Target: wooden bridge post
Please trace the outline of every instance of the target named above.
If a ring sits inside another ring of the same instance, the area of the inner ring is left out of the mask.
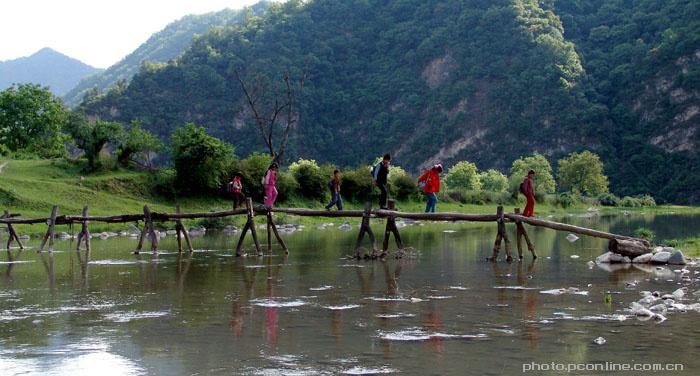
[[[133,252],[138,255],[142,249],[143,243],[146,236],[150,236],[151,247],[153,252],[156,253],[158,246],[158,234],[155,232],[151,216],[151,212],[149,206],[145,204],[143,209],[144,215],[144,227],[142,230],[137,247],[137,249]]]
[[[20,251],[24,249],[24,245],[23,244],[19,238],[14,228],[11,223],[7,223],[8,231],[8,235],[7,248],[8,252],[10,251],[10,247],[12,242],[15,241],[18,243]],[[11,218],[10,213],[6,210],[4,210],[4,213],[0,218]]]
[[[85,219],[82,222],[81,230],[78,235],[77,244],[77,251],[80,251],[80,247],[83,240],[85,240],[86,250],[89,252],[91,248],[91,236],[89,230],[89,220]],[[88,206],[84,206],[82,213],[82,217],[84,218],[88,218]]]
[[[524,226],[521,221],[516,221],[516,232],[517,244],[519,259],[523,260],[523,254],[521,241],[523,237],[526,242],[528,249],[531,253],[534,259],[538,258],[537,257],[536,252],[534,246],[531,241]],[[514,208],[514,214],[520,215],[520,208]]]
[[[46,233],[39,247],[38,252],[42,252],[48,240],[49,246],[48,252],[53,252],[53,242],[55,227],[56,218],[58,210],[58,206],[54,205],[52,209],[51,215],[48,221],[48,228]]]
[[[188,247],[189,252],[193,254],[193,248],[191,240],[188,232],[183,224],[181,219],[177,217],[176,224],[176,231],[178,247],[178,251],[182,253],[182,237],[184,237]],[[179,214],[181,213],[180,205],[176,205],[176,213]]]
[[[254,221],[254,213],[252,199],[251,197],[246,198],[247,220],[245,226],[244,226],[236,248],[236,256],[238,257],[242,256],[241,251],[243,241],[248,230],[250,230],[251,234],[253,238],[256,250],[258,255],[262,255],[260,245],[258,239]]]
[[[511,245],[506,232],[505,224],[504,211],[502,206],[498,206],[496,216],[497,214],[497,236],[494,244],[493,253],[492,257],[488,260],[497,261],[501,245],[502,240],[505,244],[506,260],[511,263],[512,259],[511,250]]]
[[[387,221],[384,235],[383,246],[383,251],[380,257],[385,257],[388,249],[390,236],[393,233],[396,244],[399,249],[400,250],[404,248],[401,239],[398,229],[396,225],[395,218],[392,214],[387,217]],[[396,210],[395,205],[395,200],[390,199],[387,206],[388,210],[392,211]]]
[[[371,240],[372,246],[372,255],[365,255],[365,258],[376,258],[376,239],[370,226],[370,222],[371,210],[372,206],[371,202],[367,202],[365,206],[363,217],[362,217],[360,229],[356,243],[355,250],[355,258],[360,259],[360,247],[365,234],[366,232]]]
[[[266,214],[267,218],[268,242],[268,252],[271,252],[271,236],[270,231],[272,231],[278,242],[282,247],[286,255],[290,253],[286,244],[279,234],[276,226],[272,218],[272,213],[269,209]]]

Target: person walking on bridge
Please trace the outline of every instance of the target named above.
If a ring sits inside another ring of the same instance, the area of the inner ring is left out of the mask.
[[[233,178],[228,184],[227,190],[233,197],[234,202],[233,207],[234,210],[244,203],[245,198],[242,192],[242,188],[241,175],[240,173],[236,173]]]
[[[530,217],[534,217],[535,195],[534,180],[535,174],[535,170],[529,170],[527,175],[521,184],[519,189],[522,194],[526,196],[526,205],[523,211],[523,216]]]
[[[425,213],[435,213],[437,201],[437,194],[440,190],[440,175],[443,171],[443,168],[441,164],[437,164],[423,173],[418,179],[418,186],[427,197],[427,202],[425,210]]]
[[[277,162],[273,162],[268,169],[266,173],[262,179],[262,183],[264,187],[265,196],[264,199],[264,204],[269,210],[274,204],[278,195],[278,192],[276,188],[276,182],[278,166]]]
[[[383,157],[382,161],[380,162],[372,168],[372,172],[374,183],[379,188],[380,192],[380,209],[387,209],[388,189],[388,181],[389,167],[391,159],[391,155],[387,153]]]
[[[331,201],[324,207],[328,210],[330,210],[332,206],[336,205],[339,210],[343,210],[343,202],[342,198],[340,194],[340,171],[336,168],[332,177],[328,182],[328,186],[331,192]]]

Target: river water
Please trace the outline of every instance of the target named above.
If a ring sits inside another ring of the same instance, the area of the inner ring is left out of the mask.
[[[348,232],[337,229],[340,222],[321,231],[313,226],[284,235],[292,252],[286,257],[277,247],[266,257],[232,257],[237,235],[220,234],[194,238],[196,253],[178,255],[173,236],[161,240],[162,253],[133,255],[136,240],[125,238],[93,239],[90,257],[76,253],[71,241],[57,241],[54,254],[14,250],[0,253],[0,375],[114,375],[347,374],[492,375],[519,374],[540,364],[646,363],[681,364],[684,371],[670,374],[696,374],[700,367],[700,312],[668,312],[665,321],[638,319],[625,310],[645,290],[668,293],[687,285],[687,303],[697,302],[699,269],[695,266],[662,268],[600,267],[587,264],[605,248],[605,241],[584,237],[572,243],[565,239],[567,234],[545,229],[529,229],[540,257],[533,262],[528,253],[522,262],[486,262],[495,238],[495,224],[425,224],[401,228],[403,240],[411,248],[404,258],[381,261],[355,261],[344,258],[352,252],[358,223]],[[641,226],[653,229],[661,239],[700,234],[700,219],[696,216],[634,214],[630,216],[571,216],[563,221],[626,234]],[[551,294],[548,290],[571,287],[564,294]],[[543,367],[533,374],[549,373]],[[600,336],[606,343],[593,343]],[[374,231],[383,234],[379,224]]]

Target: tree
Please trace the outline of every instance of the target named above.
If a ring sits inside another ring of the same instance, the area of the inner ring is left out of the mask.
[[[65,136],[60,132],[68,120],[68,113],[61,101],[57,98],[46,88],[33,84],[21,84],[12,86],[0,93],[0,143],[12,152],[23,151],[37,154],[42,157],[57,157],[65,154]]]
[[[552,174],[552,169],[550,164],[546,158],[540,154],[536,153],[527,157],[522,157],[514,161],[511,168],[510,183],[512,188],[517,193],[517,188],[530,169],[536,171],[535,180],[535,192],[541,194],[550,194],[556,192],[556,183]]]
[[[75,112],[70,115],[70,120],[67,126],[67,130],[73,139],[77,147],[83,150],[85,156],[88,162],[88,171],[96,171],[100,167],[99,158],[100,154],[105,146],[109,143],[117,144],[122,139],[123,131],[123,127],[120,123],[98,120],[90,121],[84,117],[81,113]]]
[[[176,129],[172,136],[172,157],[176,172],[175,181],[179,190],[185,193],[196,194],[211,192],[221,188],[234,158],[234,148],[229,144],[206,134],[204,127],[197,127],[192,123],[188,123],[183,127]]]
[[[163,149],[163,143],[155,136],[151,133],[141,128],[141,122],[133,121],[120,143],[117,149],[117,159],[120,164],[126,166],[132,163],[145,167],[150,168],[151,164],[152,155]]]
[[[454,189],[476,190],[477,191],[481,189],[481,185],[479,180],[477,168],[475,164],[467,161],[460,161],[449,169],[445,178],[445,182],[449,188]]]
[[[280,88],[270,84],[269,80],[261,76],[256,76],[253,80],[254,84],[249,88],[236,69],[235,75],[245,96],[249,109],[252,113],[261,135],[274,161],[281,165],[281,158],[284,153],[291,128],[298,122],[299,112],[295,101],[302,94],[306,75],[305,71],[300,78],[297,84],[293,85],[288,71],[283,74],[284,87]],[[283,116],[281,125],[282,131],[281,138],[276,148],[274,138],[280,116]]]
[[[321,199],[325,198],[326,184],[328,178],[324,175],[321,169],[314,160],[299,159],[297,162],[292,163],[288,168],[296,180],[300,187],[302,196],[313,199]]]
[[[508,178],[503,174],[499,171],[495,169],[490,169],[484,172],[483,172],[478,175],[482,190],[492,192],[505,192],[508,188]]]
[[[588,151],[584,151],[580,153],[572,153],[558,161],[558,175],[560,187],[565,190],[581,193],[593,197],[608,192],[608,179],[604,172],[604,166],[598,155]]]

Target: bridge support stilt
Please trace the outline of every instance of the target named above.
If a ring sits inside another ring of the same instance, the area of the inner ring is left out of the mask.
[[[533,259],[537,259],[537,255],[534,246],[531,241],[521,221],[516,221],[516,244],[517,246],[519,259],[523,260],[522,239],[523,237],[526,242],[529,251],[531,252]],[[520,215],[520,208],[514,208],[514,212],[516,215]]]
[[[258,240],[257,233],[254,221],[254,213],[253,206],[251,198],[246,198],[247,220],[245,225],[242,230],[236,249],[236,256],[239,257],[244,255],[241,252],[243,241],[249,229],[253,238],[257,254],[257,255],[262,256],[262,253],[259,241]]]
[[[372,245],[372,251],[370,255],[363,256],[368,259],[377,257],[376,252],[376,238],[370,226],[370,220],[372,203],[368,201],[365,206],[364,212],[361,223],[360,229],[356,243],[355,250],[355,258],[360,259],[360,247],[366,233],[368,235],[371,241]]]
[[[511,244],[506,231],[505,224],[504,211],[502,206],[498,206],[497,211],[497,234],[493,250],[493,255],[487,260],[497,261],[502,241],[505,243],[505,247],[506,259],[508,262],[512,262],[511,248]]]
[[[400,250],[404,248],[401,239],[398,229],[396,225],[395,218],[393,215],[387,216],[387,221],[384,236],[383,244],[382,253],[379,257],[385,257],[387,253],[388,248],[391,234],[393,234],[397,246]],[[388,200],[388,210],[392,211],[396,210],[395,205],[395,200]]]

